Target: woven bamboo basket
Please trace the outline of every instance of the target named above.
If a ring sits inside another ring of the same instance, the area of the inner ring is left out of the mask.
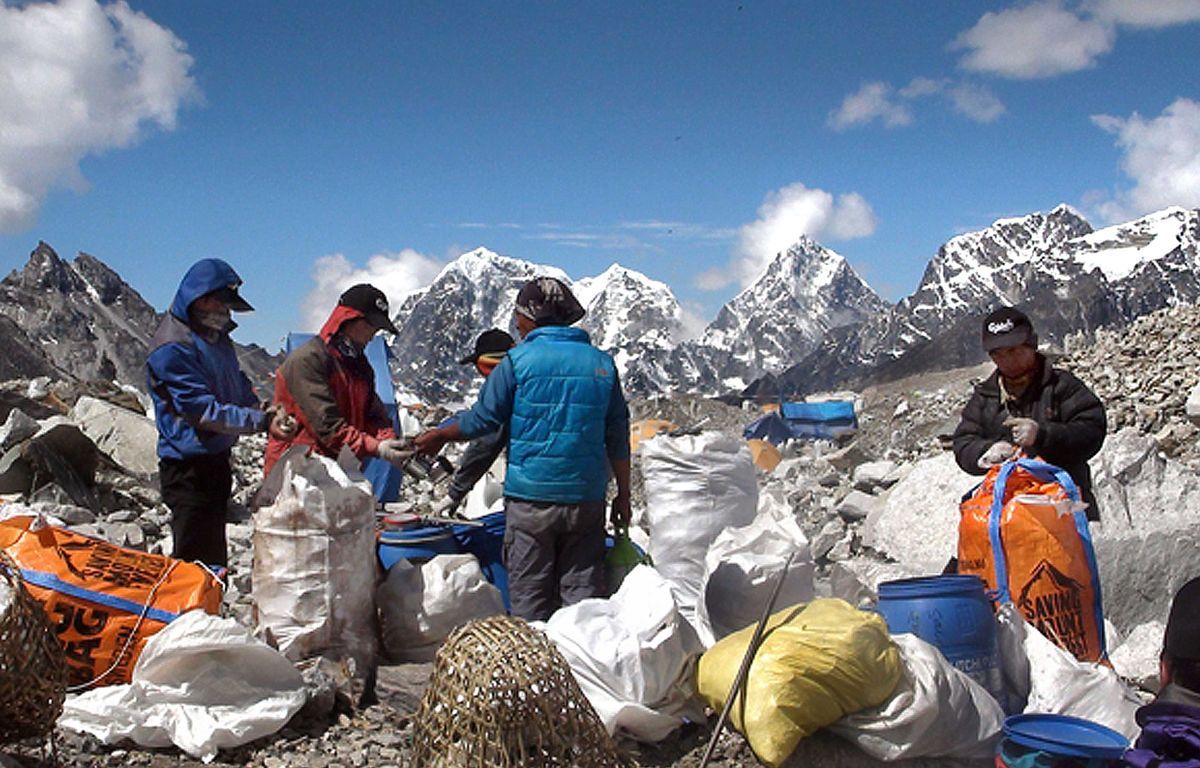
[[[572,674],[566,661],[548,639],[519,618],[495,616],[470,622],[454,631],[437,654],[433,675],[414,721],[413,764],[416,768],[492,768],[562,766],[585,768],[623,768],[632,764],[622,756]]]
[[[62,711],[67,679],[67,670],[62,647],[43,608],[25,589],[19,568],[4,551],[0,549],[0,745],[30,738],[43,738],[49,734]]]

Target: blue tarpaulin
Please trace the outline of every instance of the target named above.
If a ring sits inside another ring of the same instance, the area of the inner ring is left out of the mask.
[[[857,422],[853,402],[845,400],[832,400],[815,402],[782,402],[781,407],[781,415],[794,436],[821,439],[831,439],[857,431]]]
[[[745,439],[759,439],[768,441],[777,446],[795,437],[787,422],[776,413],[768,413],[757,419],[745,427],[743,434]]]
[[[400,430],[394,385],[391,378],[389,365],[390,351],[381,336],[374,336],[365,349],[366,356],[374,371],[375,377],[375,389],[386,408],[396,432],[400,435]],[[363,474],[370,481],[376,499],[381,502],[396,501],[399,497],[402,474],[400,470],[391,464],[376,458],[369,458],[364,465]],[[298,333],[289,333],[285,341],[285,355],[313,338],[314,334]]]

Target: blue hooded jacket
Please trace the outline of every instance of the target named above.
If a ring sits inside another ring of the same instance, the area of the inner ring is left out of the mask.
[[[183,277],[170,308],[155,333],[147,360],[147,383],[155,408],[156,423],[159,434],[157,453],[160,458],[179,459],[225,453],[235,444],[238,435],[265,431],[269,416],[256,407],[258,401],[250,381],[241,370],[229,334],[235,324],[207,339],[189,323],[188,309],[195,300],[216,290],[241,285],[241,279],[229,264],[219,259],[205,259],[194,264]]]
[[[475,405],[459,417],[460,434],[471,439],[509,425],[508,462],[504,495],[524,500],[572,504],[605,500],[610,460],[629,458],[629,413],[612,357],[591,345],[586,331],[572,327],[546,326],[535,329],[500,362],[486,380]]]

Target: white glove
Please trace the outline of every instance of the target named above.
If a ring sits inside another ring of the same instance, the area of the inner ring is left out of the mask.
[[[439,517],[459,517],[458,510],[462,503],[462,499],[456,499],[448,495],[442,498],[433,505],[431,515]]]
[[[1038,423],[1032,419],[1020,417],[1010,417],[1003,422],[1003,425],[1011,428],[1013,437],[1013,442],[1018,445],[1024,447],[1028,447],[1033,446],[1036,440],[1039,429]]]
[[[980,468],[984,469],[988,469],[1003,463],[1012,457],[1015,453],[1017,449],[1013,444],[1005,441],[1000,441],[993,444],[980,458],[977,463]]]
[[[268,432],[271,436],[281,440],[290,440],[298,430],[298,421],[279,406],[274,406],[266,412],[270,415],[268,427]]]
[[[375,455],[381,459],[399,467],[406,463],[416,453],[407,441],[399,439],[388,439],[380,442]]]

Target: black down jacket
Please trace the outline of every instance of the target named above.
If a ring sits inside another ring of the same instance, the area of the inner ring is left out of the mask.
[[[967,472],[978,476],[987,473],[977,465],[980,458],[996,441],[1012,441],[1011,429],[1002,424],[1009,416],[1031,418],[1039,423],[1036,442],[1028,452],[1066,470],[1079,487],[1083,501],[1088,504],[1087,514],[1088,520],[1099,520],[1099,512],[1093,492],[1088,460],[1100,450],[1105,437],[1107,426],[1104,406],[1095,394],[1072,373],[1051,367],[1042,355],[1038,355],[1040,374],[1018,400],[1002,404],[998,370],[978,385],[964,408],[960,422],[953,435],[953,447],[957,463]]]

